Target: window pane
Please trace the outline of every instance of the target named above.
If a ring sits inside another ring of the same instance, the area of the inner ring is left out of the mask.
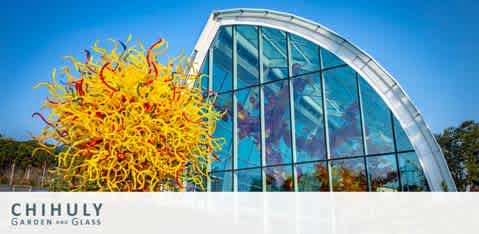
[[[371,191],[379,192],[394,191],[398,191],[399,187],[399,182],[397,170],[397,165],[395,155],[389,155],[385,156],[376,156],[367,158],[368,174],[371,186]]]
[[[321,84],[319,73],[314,73],[293,79],[295,119],[296,155],[297,162],[325,159],[325,145],[322,107]]]
[[[231,162],[232,154],[232,140],[233,134],[232,129],[233,125],[232,112],[232,93],[226,93],[218,96],[215,103],[215,109],[220,112],[225,112],[221,120],[217,121],[216,126],[215,132],[213,136],[216,138],[224,138],[224,144],[222,145],[222,149],[215,152],[218,159],[217,160],[213,160],[211,170],[224,170],[231,169],[232,165],[232,160]]]
[[[413,147],[410,142],[409,139],[404,131],[401,126],[399,122],[395,117],[394,119],[394,129],[396,138],[397,150],[398,151],[402,151],[413,150]]]
[[[355,158],[353,159],[333,160],[331,163],[331,167],[333,191],[367,191],[367,183],[364,162],[364,158]]]
[[[382,99],[367,82],[361,78],[359,80],[361,89],[363,113],[364,115],[365,130],[367,149],[367,154],[374,154],[394,152],[394,146],[391,117],[389,109],[383,101]]]
[[[244,168],[260,166],[260,135],[259,100],[258,87],[255,87],[243,90],[236,92],[237,98],[237,114],[238,120],[237,124],[238,126],[237,132],[238,146],[238,158],[237,164],[238,168]]]
[[[209,64],[209,60],[208,51],[204,61],[201,66],[199,71],[200,77],[199,81],[198,79],[195,85],[197,87],[201,87],[202,92],[203,96],[206,96],[208,91],[208,76]]]
[[[320,67],[319,66],[319,46],[301,37],[297,36],[293,34],[289,34],[290,36],[290,41],[292,61],[292,76],[303,74],[308,72],[319,71]]]
[[[213,90],[216,92],[222,92],[227,91],[232,89],[232,26],[227,26],[225,27],[221,27],[218,32],[212,46],[213,52]]]
[[[402,191],[429,191],[427,181],[424,174],[420,163],[415,152],[409,152],[407,153],[403,153],[399,154],[400,174],[401,175]]]
[[[289,98],[289,90],[288,81],[284,80],[268,84],[263,86],[264,92],[265,139],[266,147],[265,145],[266,161],[266,165],[273,165],[287,163],[291,163],[291,144]]]
[[[318,162],[320,163],[315,163],[301,164],[296,166],[298,186],[298,191],[329,191],[329,184],[327,162]]]
[[[331,67],[345,64],[342,60],[338,58],[338,57],[327,50],[323,48],[320,49],[321,53],[321,56],[323,68],[327,68]]]
[[[260,168],[256,169],[251,169],[238,171],[236,172],[238,184],[238,191],[243,192],[263,191],[262,190],[261,169]]]
[[[326,71],[324,74],[326,93],[326,97],[328,120],[329,140],[332,158],[360,155],[363,153],[360,119],[357,87],[355,73],[350,67],[342,67]]]
[[[232,173],[231,171],[228,171],[224,172],[219,172],[211,173],[210,177],[211,189],[212,192],[222,192],[222,191],[226,192],[233,191]]]
[[[278,30],[265,27],[262,27],[262,43],[263,55],[262,59],[263,67],[263,75],[264,81],[270,81],[288,77],[287,56],[286,37],[286,33]]]
[[[237,88],[241,88],[257,84],[259,80],[259,70],[258,47],[258,31],[256,26],[252,26],[238,25],[236,28],[237,56]]]
[[[264,168],[266,179],[266,190],[269,191],[293,191],[292,170],[291,166],[278,166],[276,167],[270,167]]]

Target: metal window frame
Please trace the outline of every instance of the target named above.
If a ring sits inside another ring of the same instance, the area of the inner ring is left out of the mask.
[[[425,122],[421,114],[395,79],[382,66],[366,53],[336,33],[321,25],[294,15],[275,11],[258,9],[232,9],[228,10],[216,11],[211,14],[205,27],[200,35],[193,52],[193,70],[198,70],[220,26],[227,25],[251,25],[269,27],[298,35],[318,45],[336,55],[360,75],[376,91],[399,121],[415,150],[427,180],[432,191],[443,191],[442,183],[446,184],[450,191],[456,191],[456,187],[441,150],[428,126]],[[260,69],[260,78],[262,78],[262,73]],[[262,69],[262,63],[259,68]]]
[[[266,155],[265,151],[266,147],[265,130],[264,102],[264,89],[262,84],[263,82],[263,48],[262,35],[263,31],[261,27],[258,27],[258,55],[259,77],[259,82],[258,86],[259,90],[260,114],[260,140],[261,138],[260,147],[261,151],[260,152],[261,157],[260,164],[261,168],[262,190],[263,192],[267,191],[266,188],[267,187],[266,180],[266,175],[263,168],[266,164]]]
[[[298,191],[297,180],[297,173],[296,168],[293,164],[297,161],[296,158],[296,145],[295,114],[294,92],[293,81],[291,78],[292,74],[292,61],[291,46],[291,42],[290,33],[286,33],[287,58],[288,74],[288,88],[289,106],[288,106],[290,114],[290,127],[291,149],[291,164],[292,174],[291,172],[293,187],[293,191]]]
[[[237,192],[238,190],[238,185],[235,171],[233,171],[237,168],[238,152],[238,135],[237,102],[237,92],[233,92],[232,95],[233,123],[233,127],[232,131],[233,135],[232,140],[232,179],[232,183],[233,187],[232,191]],[[236,25],[232,25],[232,83],[233,81],[232,87],[235,91],[237,87],[237,44]]]
[[[364,117],[363,104],[362,93],[360,85],[359,78],[357,73],[356,71],[354,75],[355,77],[357,97],[359,109],[360,125],[361,131],[362,145],[363,145],[362,149],[364,157],[363,159],[365,167],[365,174],[367,183],[367,187],[368,191],[371,191],[371,183],[368,168],[368,164],[367,160],[368,150],[367,145],[365,121]]]
[[[397,171],[397,175],[399,183],[399,191],[402,191],[403,189],[401,175],[400,167],[399,162],[399,156],[396,139],[396,133],[394,121],[394,117],[392,112],[390,110],[389,112],[390,117],[392,132],[393,142],[394,146],[395,156]]]

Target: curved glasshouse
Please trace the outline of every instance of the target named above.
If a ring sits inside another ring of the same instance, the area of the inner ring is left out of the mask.
[[[214,12],[210,17],[195,48],[194,55],[196,68],[208,76],[198,83],[205,91],[205,95],[217,92],[216,109],[227,112],[218,124],[214,136],[226,139],[223,149],[216,153],[219,159],[210,166],[209,191],[428,191],[455,190],[455,186],[440,149],[418,111],[396,81],[371,57],[332,31],[320,25],[289,14],[263,10],[240,9]]]

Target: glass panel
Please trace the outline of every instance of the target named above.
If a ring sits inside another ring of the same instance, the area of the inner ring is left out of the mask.
[[[331,165],[332,181],[333,191],[367,191],[367,183],[364,162],[364,158],[354,158],[355,159],[332,160]]]
[[[367,149],[367,154],[376,154],[394,152],[394,143],[393,139],[391,118],[389,109],[378,94],[374,90],[363,78],[359,78],[360,88],[361,86],[362,103],[364,118]]]
[[[264,81],[271,81],[288,77],[287,57],[286,34],[285,32],[265,27],[262,27],[262,41],[263,55],[262,59],[263,67],[263,77]]]
[[[215,109],[221,112],[225,112],[221,120],[217,121],[216,126],[215,132],[213,136],[216,138],[224,138],[224,143],[221,150],[214,152],[218,159],[217,160],[213,160],[211,170],[227,170],[232,168],[232,160],[231,162],[232,154],[232,140],[233,134],[232,130],[233,126],[232,107],[232,96],[231,92],[226,94],[219,95],[216,99],[215,105]]]
[[[284,80],[268,84],[263,86],[264,94],[265,138],[266,165],[274,165],[278,164],[291,163],[291,144],[289,98],[289,90],[288,81]]]
[[[400,174],[401,175],[402,191],[429,191],[428,185],[420,163],[415,152],[410,152],[404,153],[399,154]]]
[[[319,46],[303,38],[293,34],[289,34],[290,36],[291,53],[292,59],[292,76],[303,74],[309,72],[319,71],[320,68],[319,63]]]
[[[222,92],[227,91],[232,89],[232,30],[231,26],[226,26],[220,28],[212,45],[213,53],[213,90],[216,92]]]
[[[297,177],[298,185],[298,191],[329,191],[329,182],[327,162],[318,162],[320,163],[315,163],[301,164],[296,166]]]
[[[395,155],[388,155],[384,156],[367,157],[368,174],[370,182],[371,187],[371,191],[379,192],[398,191],[399,187],[398,171]]]
[[[344,62],[335,55],[327,50],[323,48],[320,49],[321,53],[321,57],[322,61],[323,69],[331,67],[345,64]]]
[[[207,54],[203,63],[200,69],[199,73],[201,77],[200,76],[199,82],[197,82],[196,86],[201,85],[201,88],[203,96],[206,96],[208,92],[208,76],[209,64],[209,60],[208,51]]]
[[[292,174],[292,170],[291,166],[279,166],[275,167],[270,167],[264,168],[266,179],[266,190],[269,191],[293,191],[294,187],[293,186]]]
[[[243,192],[263,191],[262,190],[261,168],[257,168],[259,169],[255,169],[241,170],[236,172],[237,178],[238,187],[238,191]]]
[[[211,173],[210,177],[211,189],[212,192],[226,192],[233,191],[232,171],[227,171],[225,172],[219,172]]]
[[[324,72],[325,85],[326,91],[326,97],[328,120],[329,140],[332,158],[360,155],[363,155],[363,150],[362,141],[357,87],[355,73],[350,67],[342,67]]]
[[[325,145],[322,107],[321,84],[319,73],[314,73],[293,79],[295,119],[296,155],[297,162],[325,159]]]
[[[260,166],[260,138],[259,97],[259,87],[254,87],[252,88],[243,90],[236,92],[237,98],[237,105],[238,127],[237,131],[238,147],[238,158],[237,164],[238,168],[244,168]]]
[[[401,126],[399,122],[395,117],[394,120],[394,128],[396,139],[397,151],[402,151],[413,150],[413,147],[409,140],[409,139],[404,131]]]
[[[237,56],[237,88],[241,88],[253,85],[258,84],[259,78],[258,40],[258,31],[256,26],[252,26],[238,25],[236,28]]]

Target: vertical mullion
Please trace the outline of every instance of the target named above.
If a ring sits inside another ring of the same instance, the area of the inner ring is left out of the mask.
[[[211,48],[208,51],[208,60],[209,58],[208,67],[208,95],[212,93],[211,92],[213,88],[213,53],[213,47],[209,47]]]
[[[288,76],[289,95],[290,121],[291,152],[292,179],[294,191],[298,191],[297,181],[296,174],[296,169],[295,165],[296,161],[296,152],[295,129],[295,118],[294,99],[294,95],[293,80],[291,79],[292,73],[292,64],[291,47],[290,34],[286,33],[287,56]]]
[[[320,74],[321,92],[322,106],[323,116],[323,120],[325,141],[326,147],[325,146],[326,151],[326,155],[328,171],[329,189],[331,191],[333,191],[333,182],[332,178],[331,161],[331,157],[329,139],[329,129],[328,125],[327,106],[326,88],[323,69],[323,60],[320,51],[323,48],[318,49],[318,53],[320,64]]]
[[[233,69],[232,73],[233,77],[233,90],[232,94],[233,102],[233,136],[232,162],[232,169],[233,191],[237,191],[237,180],[235,170],[237,167],[238,144],[237,133],[237,102],[236,93],[237,83],[237,53],[236,55],[237,48],[236,27],[234,24],[232,27],[232,59]]]
[[[367,158],[366,157],[368,151],[367,150],[366,133],[365,128],[364,117],[363,106],[361,88],[359,82],[358,72],[355,72],[355,77],[357,89],[359,111],[360,117],[361,130],[363,149],[363,156],[365,168],[366,176],[367,181],[368,191],[371,191],[371,185],[368,170]]]
[[[262,33],[262,29],[259,25],[257,29],[258,31],[258,54],[259,76],[259,88],[260,110],[260,137],[261,141],[260,143],[261,155],[261,159],[260,161],[261,169],[262,191],[266,191],[266,177],[265,173],[263,169],[266,163],[265,130],[264,104],[264,92],[262,82],[263,84],[263,58],[262,60],[263,52]]]
[[[207,96],[210,96],[212,91],[213,81],[212,70],[213,72],[213,59],[212,52],[213,54],[212,47],[211,45],[210,48],[207,53],[208,65],[208,79],[207,92]],[[211,179],[209,173],[211,170],[211,159],[209,159],[210,161],[210,163],[208,163],[208,169],[207,167],[208,172],[207,181],[207,191],[211,191]]]
[[[390,111],[389,110],[390,120],[391,120],[392,134],[394,146],[395,158],[396,162],[398,179],[399,183],[399,191],[402,191],[403,187],[402,184],[400,168],[399,161],[399,157],[397,147],[396,136],[394,118],[393,113]]]

